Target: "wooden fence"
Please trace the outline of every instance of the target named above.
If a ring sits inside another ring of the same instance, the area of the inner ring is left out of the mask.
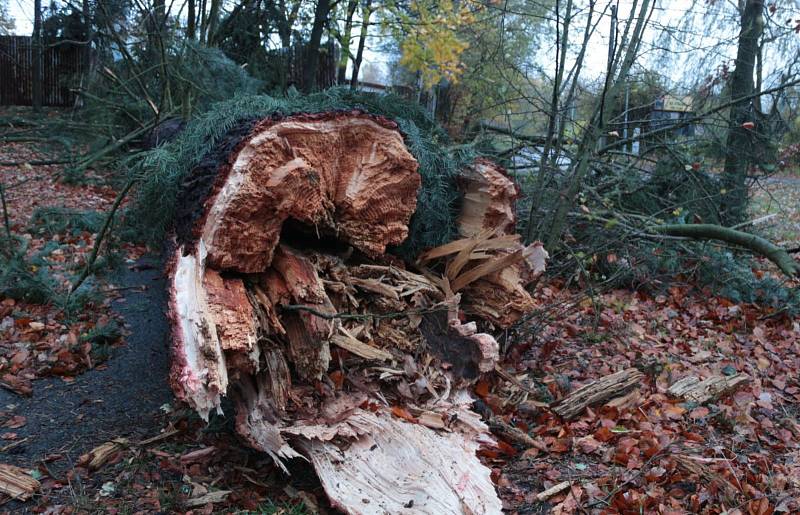
[[[0,36],[0,105],[32,105],[33,97],[33,45],[31,36]],[[75,101],[75,93],[70,90],[70,86],[84,70],[82,47],[66,43],[51,42],[46,45],[42,53],[42,103],[46,106],[71,106]]]

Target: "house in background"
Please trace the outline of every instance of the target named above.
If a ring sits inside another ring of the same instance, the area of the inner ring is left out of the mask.
[[[684,120],[695,117],[695,113],[693,109],[693,100],[691,96],[686,96],[680,97],[669,95],[664,95],[656,100],[650,113],[650,122],[649,130],[662,130],[675,125]],[[667,132],[667,137],[672,139],[683,138],[691,138],[698,134],[701,129],[696,123],[688,123],[690,124],[680,126]]]

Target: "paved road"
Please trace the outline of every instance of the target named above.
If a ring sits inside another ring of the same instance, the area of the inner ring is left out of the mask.
[[[59,378],[48,378],[34,381],[34,395],[27,399],[0,388],[0,410],[26,416],[27,425],[13,430],[22,438],[30,437],[26,443],[9,451],[1,458],[2,462],[31,467],[45,456],[60,453],[65,457],[48,465],[54,470],[66,470],[83,453],[101,443],[120,436],[139,439],[157,434],[162,426],[161,405],[174,401],[167,381],[169,355],[167,345],[168,328],[165,315],[166,295],[160,262],[154,258],[144,258],[131,270],[125,268],[115,282],[120,287],[146,286],[146,290],[124,289],[124,302],[115,302],[114,309],[123,316],[130,334],[124,346],[116,349],[103,370],[91,370],[75,378],[75,382],[67,383]]]

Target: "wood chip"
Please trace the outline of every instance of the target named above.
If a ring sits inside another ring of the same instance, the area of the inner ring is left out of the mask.
[[[364,359],[382,361],[387,361],[393,359],[393,356],[388,352],[370,345],[362,342],[348,335],[341,334],[337,334],[332,336],[330,341],[334,344]]]
[[[457,292],[468,285],[481,278],[496,271],[501,270],[514,264],[520,261],[524,258],[522,250],[518,250],[513,253],[497,257],[489,261],[487,261],[465,272],[451,282],[451,287],[454,292]]]
[[[146,439],[141,441],[136,444],[138,446],[146,446],[169,438],[181,432],[179,429],[170,429],[158,435]]]
[[[97,470],[107,463],[115,454],[123,449],[129,443],[127,439],[119,438],[102,444],[92,449],[89,453],[82,455],[79,459],[79,463],[86,466],[91,470]]]
[[[185,502],[185,507],[191,508],[204,506],[210,503],[212,504],[224,501],[232,491],[226,490],[215,491],[209,492],[202,496],[190,499]]]
[[[544,501],[558,494],[567,489],[571,486],[571,481],[564,481],[553,486],[539,493],[536,497],[539,502]]]
[[[610,399],[624,395],[636,386],[640,384],[644,376],[637,368],[629,368],[609,375],[585,385],[552,405],[551,408],[559,415],[565,419],[571,419],[581,414],[589,406],[600,404]]]
[[[668,392],[670,396],[699,404],[703,404],[718,400],[724,396],[732,393],[745,384],[749,383],[750,377],[745,374],[739,374],[732,376],[713,376],[701,381],[697,376],[689,376],[679,380],[669,387]]]
[[[32,496],[40,487],[40,482],[34,478],[28,470],[12,465],[0,464],[0,493],[8,495],[13,499],[20,500],[26,500]]]

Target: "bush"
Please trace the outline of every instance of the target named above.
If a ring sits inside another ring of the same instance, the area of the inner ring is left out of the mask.
[[[82,211],[61,207],[42,207],[36,209],[31,217],[28,231],[32,234],[51,237],[57,234],[63,234],[69,232],[74,235],[85,231],[94,233],[98,231],[102,225],[105,217],[103,213],[96,211]]]
[[[57,283],[49,274],[46,268],[30,264],[20,254],[9,257],[0,255],[0,296],[37,304],[45,304],[54,300],[57,296]]]

